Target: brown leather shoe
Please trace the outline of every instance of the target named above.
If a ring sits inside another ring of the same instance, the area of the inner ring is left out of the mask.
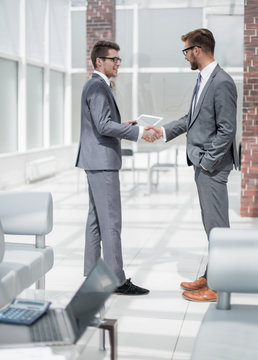
[[[206,278],[202,277],[200,277],[200,278],[193,282],[182,282],[180,285],[183,289],[188,290],[198,290],[204,288],[206,285],[207,287],[207,282]]]
[[[207,287],[202,288],[202,289],[194,291],[184,291],[182,294],[184,298],[191,301],[204,302],[209,302],[216,301],[217,299],[217,293]]]

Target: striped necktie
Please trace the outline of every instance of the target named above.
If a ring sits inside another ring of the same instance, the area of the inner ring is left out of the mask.
[[[198,95],[199,90],[200,86],[201,78],[202,77],[200,72],[199,72],[197,80],[197,82],[195,90],[194,100],[193,111],[192,113],[194,113],[196,107]]]

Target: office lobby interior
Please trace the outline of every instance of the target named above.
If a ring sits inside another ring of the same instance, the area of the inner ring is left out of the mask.
[[[115,94],[123,121],[134,119],[141,114],[149,114],[163,117],[162,125],[187,113],[197,74],[191,71],[182,54],[181,35],[195,28],[206,27],[212,30],[216,39],[215,59],[233,77],[238,93],[237,129],[236,141],[243,160],[241,169],[231,171],[228,183],[230,224],[232,229],[255,230],[258,225],[256,198],[258,177],[255,157],[257,153],[257,99],[246,96],[244,62],[249,50],[246,36],[247,6],[253,7],[254,19],[258,19],[258,10],[252,0],[207,0],[99,0],[0,0],[0,72],[2,80],[0,86],[0,193],[50,192],[53,199],[53,230],[46,235],[46,245],[53,249],[54,264],[46,274],[44,289],[35,289],[35,285],[29,286],[18,295],[23,298],[50,299],[52,306],[65,307],[79,287],[83,280],[85,229],[89,200],[85,172],[75,167],[80,130],[80,100],[82,87],[93,71],[89,62],[90,42],[109,35],[120,44],[122,61],[116,81]],[[181,281],[194,281],[203,273],[208,257],[208,243],[203,227],[193,168],[187,166],[185,135],[166,144],[162,139],[151,145],[142,140],[137,143],[122,140],[122,148],[131,151],[123,154],[120,176],[122,207],[122,245],[125,274],[135,283],[150,290],[147,296],[123,296],[112,294],[105,303],[104,318],[117,319],[117,359],[129,360],[190,360],[203,318],[211,303],[189,302],[182,297]],[[49,359],[99,360],[110,359],[111,347],[106,331],[106,350],[101,349],[102,335],[101,330],[88,328],[86,332],[86,342],[77,347],[65,349],[50,347]],[[4,349],[0,349],[5,358],[48,359],[42,348],[30,354],[30,349]],[[258,293],[232,292],[230,303],[258,307]],[[5,241],[28,242],[28,237],[5,234]],[[106,24],[94,29],[93,14]],[[257,77],[257,63],[254,59],[250,73]],[[254,48],[258,29],[255,22]],[[249,120],[252,115],[252,127],[245,126]],[[254,157],[248,157],[248,150]]]
[[[190,359],[195,340],[203,317],[211,303],[189,302],[182,297],[181,281],[191,281],[202,275],[207,259],[207,241],[202,225],[197,193],[193,178],[193,169],[184,163],[184,147],[179,153],[178,179],[180,188],[176,191],[174,169],[160,173],[159,187],[152,187],[151,195],[147,193],[146,171],[138,171],[135,186],[131,173],[126,171],[120,175],[121,183],[123,225],[122,236],[124,266],[126,277],[131,277],[133,282],[149,289],[150,293],[146,296],[130,296],[112,295],[106,303],[106,318],[118,319],[118,359],[135,359],[139,360],[152,359],[162,359],[185,360]],[[84,172],[77,169],[71,169],[52,178],[43,180],[32,185],[27,185],[17,188],[17,191],[51,191],[54,202],[54,226],[52,232],[46,236],[46,243],[54,248],[55,259],[53,268],[46,274],[46,292],[56,306],[65,306],[83,280],[83,259],[85,224],[88,202],[86,181]],[[229,193],[231,227],[237,229],[257,229],[257,218],[240,218],[240,171],[233,171],[230,176],[228,187]],[[99,351],[99,333],[95,331],[87,343],[85,357],[91,359],[110,359],[109,341],[106,340],[106,351]],[[232,304],[258,304],[258,294],[232,294]],[[24,298],[31,298],[33,287],[23,293]]]

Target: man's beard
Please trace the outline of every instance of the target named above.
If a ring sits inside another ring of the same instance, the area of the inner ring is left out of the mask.
[[[198,64],[195,57],[193,56],[190,62],[191,68],[191,70],[197,70],[198,68]]]

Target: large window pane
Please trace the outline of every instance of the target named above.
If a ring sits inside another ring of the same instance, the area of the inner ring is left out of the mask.
[[[1,0],[0,3],[0,52],[2,52],[11,55],[19,55],[19,29],[20,19],[19,15],[20,7],[20,0]]]
[[[140,0],[116,0],[116,5],[119,5],[128,6],[136,4],[140,6],[145,8],[153,6],[158,6],[162,7],[171,6],[171,4],[175,7],[184,7],[192,5],[192,3],[196,6],[201,6],[204,4],[202,3],[207,3],[207,0]],[[214,2],[218,2],[220,0],[213,0]],[[231,1],[233,0],[229,0],[227,1]],[[208,1],[211,2],[211,0]],[[194,4],[197,3],[197,5]]]
[[[73,75],[72,76],[72,141],[76,143],[77,142],[79,141],[80,132],[81,110],[81,95],[84,83],[86,82],[86,75],[84,74],[75,74]]]
[[[75,11],[77,12],[72,12],[72,67],[75,68],[86,68],[86,11],[79,11],[81,12]]]
[[[44,61],[44,57],[45,31],[46,4],[46,0],[26,0],[26,35],[27,57],[28,59],[33,60]]]
[[[32,66],[28,66],[27,69],[27,149],[30,149],[42,147],[43,143],[43,72],[42,68]]]
[[[227,66],[231,67],[236,66],[243,66],[243,25],[243,16],[209,15],[207,21],[208,19],[208,27],[213,33],[216,41],[215,52],[215,57],[218,62],[223,66]]]
[[[132,120],[132,74],[122,73],[121,72],[116,80],[115,93],[121,116],[122,121]]]
[[[64,140],[64,74],[60,72],[52,71],[50,73],[50,114],[50,145],[59,145],[63,144]]]
[[[71,2],[73,7],[84,6],[86,6],[86,2],[88,1],[84,0],[72,0]]]
[[[120,46],[121,50],[120,51],[120,55],[122,59],[122,62],[121,67],[131,67],[133,64],[133,11],[131,10],[117,10],[116,13],[116,37],[117,41]]]
[[[68,38],[68,26],[67,28],[68,23],[69,5],[69,0],[56,0],[52,1],[49,1],[50,9],[50,35],[49,39],[50,43],[50,64],[53,66],[60,66],[65,67],[67,64],[67,50],[68,46],[67,42]]]
[[[188,113],[189,107],[195,84],[197,75],[194,71],[189,73],[145,74],[139,74],[139,100],[138,105],[139,109],[139,113],[151,114],[164,117],[164,119],[160,125],[172,120],[176,120]]]
[[[14,152],[17,151],[17,100],[17,64],[16,62],[0,59],[0,122],[0,153]]]
[[[139,63],[140,67],[171,67],[186,66],[186,64],[182,51],[184,44],[181,40],[181,36],[193,29],[202,27],[202,9],[197,8],[175,9],[139,9]]]

